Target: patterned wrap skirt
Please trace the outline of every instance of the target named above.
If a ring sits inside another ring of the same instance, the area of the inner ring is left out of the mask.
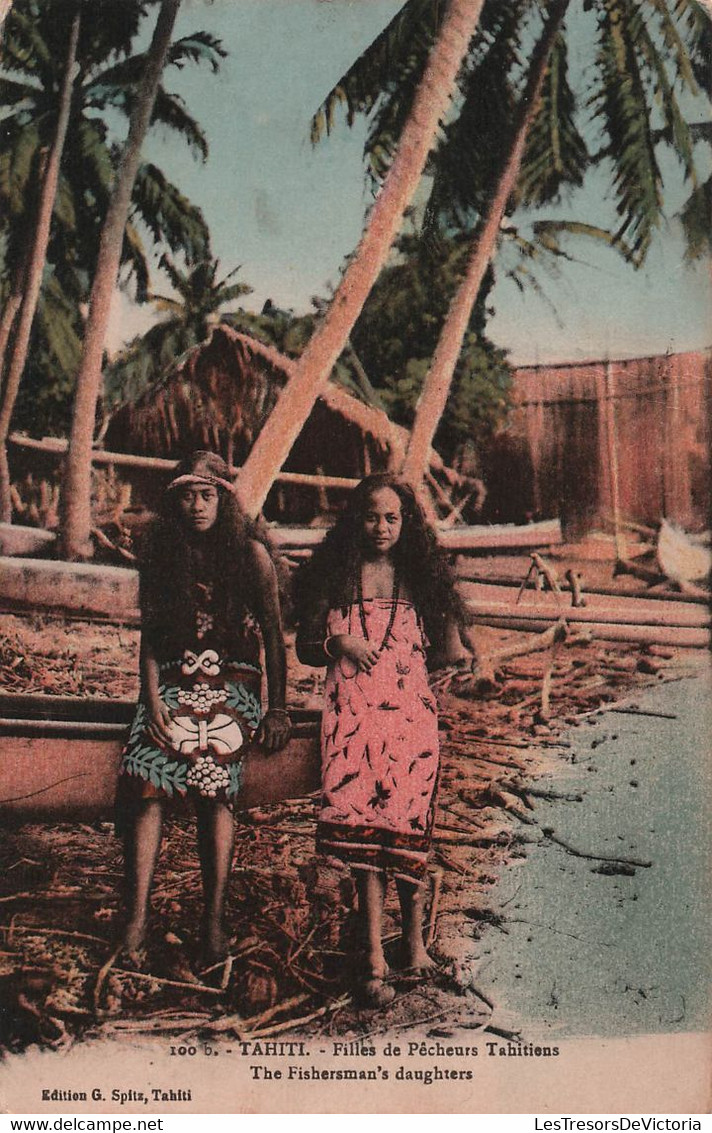
[[[431,839],[439,770],[438,709],[428,683],[424,635],[413,604],[399,600],[391,631],[370,674],[358,671],[354,663],[344,657],[330,666],[327,673],[325,706],[322,719],[322,797],[317,836],[318,849],[328,856],[337,858],[356,869],[388,872],[417,884],[424,878]],[[381,644],[394,611],[390,599],[364,600],[362,608],[370,642]],[[349,634],[364,637],[359,609],[355,602],[344,609],[329,611],[327,635]]]
[[[159,694],[171,716],[171,745],[158,745],[146,732],[147,708],[143,701],[139,703],[121,759],[118,800],[127,802],[131,799],[206,797],[232,805],[240,789],[244,757],[261,720],[261,667],[257,664],[233,660],[222,660],[215,649],[186,650],[181,658],[161,664],[159,672]]]

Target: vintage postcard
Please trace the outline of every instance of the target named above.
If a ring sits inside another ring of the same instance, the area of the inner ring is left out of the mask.
[[[0,1111],[15,1114],[405,1113],[675,1114],[687,1130],[710,1105],[711,1038],[710,617],[710,5],[694,0],[448,0],[4,0],[0,39]]]

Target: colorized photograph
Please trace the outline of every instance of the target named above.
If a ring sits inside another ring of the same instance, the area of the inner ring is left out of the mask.
[[[712,3],[707,0],[0,0],[0,1112],[36,1114],[313,1113],[703,1113],[709,1110],[712,918],[712,667],[710,662],[712,302],[710,268]]]

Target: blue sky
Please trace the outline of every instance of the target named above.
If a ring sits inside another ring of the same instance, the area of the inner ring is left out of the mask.
[[[147,144],[145,156],[157,161],[204,210],[223,272],[242,264],[240,279],[254,288],[243,305],[258,311],[267,297],[279,306],[305,311],[313,294],[324,294],[338,281],[340,266],[358,242],[370,196],[364,184],[362,154],[365,126],[361,119],[350,131],[344,125],[314,150],[308,138],[310,117],[334,82],[401,5],[395,0],[183,0],[177,34],[205,27],[219,36],[230,53],[216,77],[205,68],[169,72],[165,85],[181,94],[207,131],[211,153],[206,165],[194,161],[180,144],[156,130]],[[541,275],[546,300],[529,290],[523,295],[501,274],[490,301],[495,310],[487,332],[517,363],[642,354],[698,348],[710,343],[709,318],[712,296],[708,267],[684,265],[678,225],[672,221],[657,237],[645,268],[636,272],[610,250],[579,241],[568,246],[579,262],[564,265],[556,279]],[[558,213],[596,223],[610,223],[612,214],[605,176],[595,175]],[[116,305],[109,344],[113,348],[153,321],[154,314],[137,310],[125,299]],[[584,28],[572,64],[573,72],[586,66],[588,48]],[[681,199],[681,188],[672,174],[669,182],[671,203]],[[165,282],[156,276],[155,289],[166,290]]]

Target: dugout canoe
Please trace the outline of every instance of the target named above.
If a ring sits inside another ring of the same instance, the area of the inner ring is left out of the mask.
[[[49,821],[111,818],[120,755],[136,705],[128,700],[84,699],[26,694],[0,694],[0,815],[7,820],[22,821],[34,820]],[[304,796],[319,789],[319,713],[295,708],[291,713],[294,726],[292,738],[286,748],[274,754],[252,749],[245,763],[243,788],[236,804],[240,810]]]

